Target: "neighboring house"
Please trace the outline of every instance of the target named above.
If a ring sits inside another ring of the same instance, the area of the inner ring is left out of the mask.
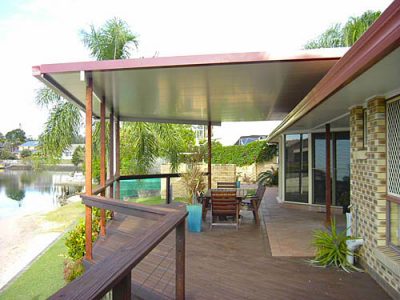
[[[361,262],[372,276],[395,298],[399,298],[400,286],[400,81],[400,8],[399,1],[395,1],[359,40],[336,64],[300,103],[295,107],[278,127],[269,135],[269,141],[278,142],[280,146],[280,160],[279,200],[285,203],[314,206],[320,209],[329,208],[329,200],[333,206],[351,205],[353,235],[363,239]],[[331,145],[329,157],[326,145]],[[326,193],[326,186],[331,188],[331,193]],[[329,165],[330,175],[326,172]]]
[[[33,153],[37,152],[37,148],[40,142],[32,140],[34,141],[28,141],[18,146],[18,147],[15,152],[15,153],[19,159],[20,157],[20,153],[25,150],[28,150]]]
[[[198,146],[201,141],[205,141],[207,138],[207,130],[206,126],[202,125],[192,125],[192,130],[194,131],[195,135],[196,146],[197,144]]]
[[[252,142],[262,140],[264,140],[268,137],[265,135],[251,135],[247,136],[242,136],[236,141],[234,145],[246,145]]]
[[[74,152],[76,149],[76,148],[80,147],[84,148],[85,145],[83,144],[72,144],[70,147],[63,152],[62,157],[63,160],[71,160]]]

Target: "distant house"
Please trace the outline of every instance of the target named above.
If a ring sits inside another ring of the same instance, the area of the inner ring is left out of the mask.
[[[72,144],[70,147],[63,152],[62,157],[63,160],[71,160],[74,152],[79,146],[83,148],[84,148],[85,145],[83,144]]]
[[[37,151],[37,146],[38,148],[39,142],[37,141],[28,141],[18,146],[18,153],[22,152],[24,150],[28,150],[34,153],[35,152]]]
[[[246,145],[252,142],[260,140],[264,140],[268,137],[265,135],[251,135],[247,136],[242,136],[238,139],[234,145]]]

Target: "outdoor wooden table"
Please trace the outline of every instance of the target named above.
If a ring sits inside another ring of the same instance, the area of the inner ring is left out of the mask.
[[[211,198],[211,191],[231,191],[235,190],[236,192],[236,197],[239,202],[241,202],[247,195],[247,189],[239,188],[232,189],[220,188],[216,188],[212,189],[208,189],[206,193],[202,196],[202,217],[204,221],[206,218],[207,209],[209,205]]]

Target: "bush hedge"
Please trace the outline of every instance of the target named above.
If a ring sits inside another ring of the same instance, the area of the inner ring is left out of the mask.
[[[265,141],[255,141],[246,145],[242,145],[224,146],[217,142],[212,144],[212,164],[234,164],[240,166],[250,165],[256,162],[262,162],[269,161],[274,158],[277,154],[278,149],[276,144],[269,144]]]

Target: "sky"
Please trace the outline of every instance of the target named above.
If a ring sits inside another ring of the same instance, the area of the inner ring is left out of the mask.
[[[125,20],[139,39],[139,49],[131,54],[133,58],[137,57],[166,56],[217,53],[265,51],[267,52],[294,51],[301,49],[307,41],[316,37],[328,27],[338,22],[344,22],[351,16],[357,16],[370,9],[383,11],[392,1],[386,0],[302,0],[257,1],[219,0],[186,1],[170,0],[166,1],[104,0],[0,0],[0,54],[2,71],[0,72],[1,96],[0,132],[4,134],[8,131],[20,127],[25,130],[28,136],[37,137],[42,131],[48,112],[35,104],[34,99],[36,90],[40,87],[40,83],[32,77],[31,66],[47,63],[93,60],[81,42],[80,31],[88,28],[92,24],[99,26],[110,18],[119,17]],[[278,123],[263,123],[260,127],[268,134]],[[254,124],[237,128],[255,128]],[[258,128],[255,133],[245,132],[242,134],[258,134]]]

